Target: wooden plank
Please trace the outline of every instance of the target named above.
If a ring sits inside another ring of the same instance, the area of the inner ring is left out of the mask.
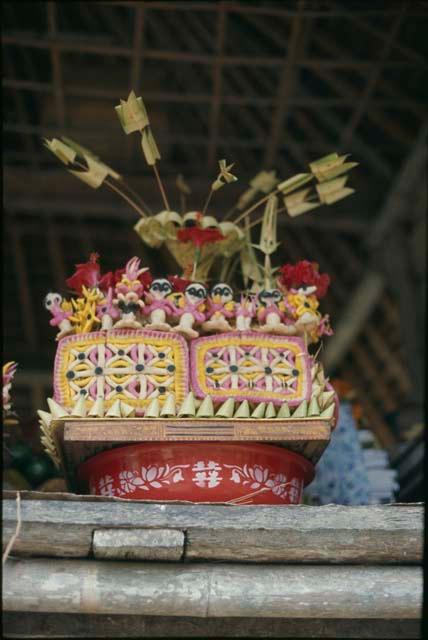
[[[289,420],[263,419],[195,419],[168,418],[156,419],[143,418],[97,419],[84,418],[76,419],[69,418],[55,421],[55,425],[64,424],[64,441],[96,442],[110,442],[158,440],[233,440],[239,441],[243,440],[278,441],[284,442],[299,440],[329,439],[331,429],[328,421],[319,418],[287,419]]]
[[[98,559],[118,559],[154,561],[179,561],[183,558],[185,537],[182,531],[170,529],[103,529],[93,531],[93,556]]]
[[[77,560],[21,559],[10,558],[4,566],[3,603],[4,611],[27,611],[59,613],[116,614],[211,617],[310,618],[334,619],[341,618],[420,619],[422,600],[422,570],[418,567],[299,566],[198,564],[193,566],[171,563],[132,563]]]
[[[21,504],[22,529],[13,549],[13,555],[48,555],[54,557],[87,557],[91,546],[92,531],[99,529],[172,529],[186,532],[186,546],[184,558],[188,562],[206,560],[229,560],[235,562],[271,562],[377,564],[416,564],[421,562],[423,541],[423,510],[421,505],[350,507],[330,505],[321,507],[299,506],[244,506],[159,503],[87,496],[83,500],[76,496],[64,494],[68,499],[25,499],[25,492]],[[5,546],[16,529],[16,500],[6,498],[3,502],[3,542]]]
[[[67,638],[162,638],[166,637],[181,638],[295,638],[337,638],[392,639],[420,639],[420,622],[416,620],[346,619],[324,619],[244,618],[240,617],[230,618],[221,617],[213,618],[145,616],[129,615],[97,615],[26,612],[3,612],[3,628],[8,638],[37,638],[44,637]]]

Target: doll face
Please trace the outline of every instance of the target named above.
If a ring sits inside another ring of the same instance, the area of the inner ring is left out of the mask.
[[[309,295],[315,293],[317,289],[317,287],[313,285],[307,285],[300,285],[297,289],[297,293],[300,294],[305,295]]]
[[[216,283],[211,290],[211,297],[214,303],[222,303],[224,304],[233,300],[233,292],[230,286],[224,283]]]
[[[260,291],[257,297],[259,302],[264,305],[277,304],[282,300],[282,295],[279,289],[264,289]]]
[[[51,311],[51,310],[59,307],[62,301],[62,296],[58,293],[48,293],[45,298],[44,301],[44,305],[47,310]]]
[[[150,287],[150,292],[152,296],[155,300],[159,300],[163,299],[167,296],[172,292],[172,284],[166,279],[160,278],[153,280],[153,281]]]
[[[190,283],[186,288],[184,293],[187,301],[193,305],[198,304],[202,302],[206,299],[207,292],[204,286],[198,283]]]

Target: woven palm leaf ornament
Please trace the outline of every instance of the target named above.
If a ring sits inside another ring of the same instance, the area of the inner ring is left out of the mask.
[[[238,179],[232,171],[235,165],[220,158],[218,175],[212,182],[207,196],[200,210],[186,211],[187,201],[192,192],[181,174],[176,181],[180,202],[180,213],[171,208],[158,168],[161,156],[152,131],[148,113],[142,98],[131,91],[126,100],[121,100],[115,110],[125,135],[139,133],[141,137],[141,149],[146,162],[153,169],[164,207],[161,211],[153,214],[145,202],[125,181],[122,176],[85,147],[64,136],[45,141],[45,145],[68,169],[74,176],[92,188],[107,187],[127,202],[140,216],[134,228],[144,243],[153,248],[166,247],[181,268],[183,277],[206,282],[214,265],[220,260],[221,272],[233,276],[232,267],[240,272],[246,291],[274,285],[275,271],[271,264],[272,255],[280,244],[277,239],[277,219],[284,213],[291,217],[296,217],[323,205],[330,205],[355,192],[347,186],[348,172],[359,163],[348,161],[348,154],[331,153],[309,164],[309,170],[281,181],[274,171],[262,170],[250,181],[249,185],[221,220],[210,211],[215,192]],[[258,244],[254,244],[251,236],[256,227],[260,228]],[[260,265],[256,259],[258,251],[265,256]],[[261,216],[259,212],[264,205],[264,211]]]

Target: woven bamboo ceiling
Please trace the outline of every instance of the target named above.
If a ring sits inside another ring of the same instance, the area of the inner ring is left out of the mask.
[[[90,190],[69,175],[42,146],[41,138],[66,134],[88,147],[125,176],[155,210],[162,205],[152,177],[141,156],[137,137],[124,137],[113,107],[133,89],[144,97],[163,159],[159,166],[171,199],[177,207],[176,175],[182,173],[192,189],[190,209],[200,208],[219,158],[233,162],[240,182],[218,193],[216,214],[220,217],[258,170],[274,168],[282,179],[305,169],[307,163],[331,151],[349,152],[360,165],[350,178],[357,193],[327,210],[281,221],[283,242],[281,260],[312,259],[333,276],[333,286],[324,304],[338,330],[324,354],[331,371],[348,377],[364,397],[368,419],[388,447],[401,435],[395,419],[403,407],[410,407],[413,421],[420,407],[419,371],[423,317],[423,236],[425,191],[426,107],[428,96],[427,2],[325,2],[285,0],[281,2],[9,2],[3,3],[5,247],[4,325],[5,357],[21,362],[21,401],[26,407],[41,406],[50,379],[55,345],[41,301],[51,287],[63,290],[65,277],[94,250],[99,251],[106,269],[119,267],[130,255],[139,254],[155,272],[172,269],[163,256],[145,250],[131,228],[136,220],[131,210],[107,192]],[[416,310],[408,319],[409,304]]]

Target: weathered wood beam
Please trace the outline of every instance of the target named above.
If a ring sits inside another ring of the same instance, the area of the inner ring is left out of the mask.
[[[385,240],[382,247],[383,254],[384,270],[389,286],[396,294],[400,316],[400,324],[404,355],[408,371],[410,389],[407,399],[408,403],[415,406],[410,410],[413,415],[405,416],[404,420],[410,423],[418,421],[422,416],[424,401],[424,358],[422,354],[423,340],[418,330],[419,326],[417,312],[411,311],[415,306],[419,307],[422,302],[418,300],[417,291],[411,269],[411,258],[405,242],[405,235],[401,226],[396,225],[395,229]],[[411,426],[404,423],[403,427]]]
[[[54,283],[58,291],[63,291],[67,276],[64,263],[64,256],[61,250],[59,231],[58,227],[51,218],[49,218],[45,228],[48,254],[50,258],[51,265],[51,271]]]
[[[141,92],[140,87],[143,64],[143,43],[145,23],[144,17],[145,13],[144,5],[135,5],[134,13],[133,52],[130,73],[130,88],[139,96]],[[137,144],[134,136],[126,136],[125,144],[127,160],[130,162],[135,158]],[[118,93],[118,95],[128,95],[129,87],[126,92],[122,94]]]
[[[126,42],[129,37],[129,34],[126,26],[121,19],[119,14],[116,12],[114,6],[112,10],[116,15],[111,15],[110,9],[103,3],[96,2],[92,4],[92,5],[102,20],[108,27],[117,39],[122,42]],[[137,7],[139,3],[134,7]]]
[[[413,139],[408,131],[400,123],[397,119],[389,115],[385,110],[387,103],[379,104],[376,98],[370,96],[370,109],[366,109],[365,116],[389,135],[403,144],[408,145]],[[342,93],[342,96],[349,96],[352,100],[352,105],[358,104],[360,97],[360,93],[351,82],[337,75],[334,71],[322,70],[318,70],[318,76],[332,88],[336,92]],[[344,55],[345,50],[329,38],[324,37],[321,33],[316,33],[314,37],[318,45],[322,47],[326,52],[331,52],[340,56]],[[377,86],[391,95],[391,100],[399,104],[402,99],[393,86],[379,75],[377,82]],[[407,109],[420,118],[422,115],[416,101],[403,99]]]
[[[349,382],[358,393],[358,398],[362,408],[363,414],[370,428],[376,436],[379,442],[381,447],[385,448],[389,452],[394,450],[397,445],[397,439],[385,423],[384,415],[378,402],[374,403],[367,393],[368,389],[366,383],[362,381],[360,376],[356,368],[350,356],[341,368],[345,380]]]
[[[382,92],[388,94],[399,103],[403,99],[407,101],[408,108],[416,115],[422,119],[424,115],[424,108],[417,100],[413,99],[407,100],[405,95],[403,95],[401,87],[397,87],[394,83],[381,76],[378,79],[378,85]],[[314,32],[314,39],[318,46],[328,54],[329,53],[335,54],[338,57],[348,56],[349,50],[339,45],[332,37],[327,34],[322,34],[319,30]],[[338,83],[339,79],[335,73],[334,78]],[[357,71],[362,76],[364,72]],[[375,101],[370,103],[374,105]],[[325,75],[326,71],[323,72]]]
[[[391,350],[390,333],[392,327],[400,334],[400,320],[397,306],[385,291],[379,301],[379,305],[382,309],[386,323],[380,331],[374,323],[367,323],[364,327],[364,335],[372,352],[384,368],[386,375],[392,375],[403,394],[407,394],[410,388],[408,369],[402,361],[401,355]],[[350,243],[346,242],[342,239],[325,237],[323,245],[341,260],[348,268],[356,283],[359,280],[364,270],[362,261],[359,260]],[[341,307],[346,301],[347,295],[340,302]],[[390,391],[390,396],[394,397],[396,393]],[[396,402],[399,398],[395,397]]]
[[[33,306],[31,296],[30,284],[26,266],[24,253],[22,247],[22,238],[15,222],[9,219],[7,225],[7,231],[12,242],[12,250],[15,269],[17,276],[19,285],[17,293],[20,301],[20,305],[23,311],[22,316],[25,335],[28,344],[33,351],[38,343],[38,338],[36,330],[36,324],[34,321],[35,315],[33,311]]]
[[[90,41],[74,41],[67,39],[51,39],[44,41],[30,35],[19,33],[11,33],[3,35],[3,43],[23,46],[32,48],[56,50],[66,52],[94,53],[127,58],[132,57],[132,48],[100,44]],[[144,54],[146,59],[177,61],[210,65],[216,62],[216,55],[189,52],[146,48]],[[342,60],[330,59],[317,59],[308,58],[295,60],[295,64],[303,68],[316,69],[320,68],[343,69],[372,69],[374,60],[362,60],[346,59]],[[283,58],[279,57],[259,56],[238,56],[224,55],[221,59],[222,65],[245,66],[254,66],[275,68],[283,65]],[[423,63],[404,61],[389,61],[385,63],[384,68],[402,69],[424,67]]]
[[[167,638],[293,638],[323,638],[327,640],[332,638],[353,639],[357,638],[394,640],[398,639],[420,639],[420,620],[339,619],[335,620],[325,619],[244,618],[240,617],[229,618],[219,617],[214,618],[145,616],[125,615],[104,615],[10,612],[3,612],[3,628],[8,637],[38,638],[42,637],[87,638]]]
[[[298,77],[298,73],[295,64],[298,54],[299,39],[302,27],[303,20],[302,16],[303,12],[304,4],[303,0],[299,0],[298,5],[298,12],[294,18],[291,27],[291,35],[287,47],[285,58],[282,66],[277,90],[276,101],[276,105],[272,120],[271,127],[266,146],[264,157],[264,165],[270,168],[274,163],[279,143],[283,130],[286,126],[289,109],[289,96],[293,93],[293,89]]]
[[[350,507],[332,505],[320,507],[298,506],[284,508],[261,506],[240,508],[216,505],[189,505],[145,503],[141,501],[98,498],[93,496],[63,500],[33,492],[30,499],[25,499],[25,493],[21,502],[22,529],[14,547],[14,554],[59,557],[87,557],[92,553],[93,531],[105,529],[171,529],[185,532],[184,559],[189,562],[207,560],[235,562],[313,563],[387,564],[420,563],[422,558],[423,536],[423,506],[405,505]],[[3,541],[7,543],[16,526],[16,503],[11,491],[3,500]]]
[[[130,76],[131,86],[134,90],[134,91],[138,93],[140,85],[143,62],[143,43],[144,21],[144,5],[139,4],[135,5],[134,22],[133,49],[131,72]]]
[[[403,4],[400,12],[395,18],[387,38],[381,50],[377,61],[370,73],[365,86],[364,90],[360,96],[353,113],[347,125],[342,134],[341,141],[341,147],[345,147],[350,144],[353,135],[366,111],[372,95],[374,92],[387,60],[393,43],[402,24],[405,16],[407,5]]]
[[[352,357],[355,361],[354,368],[358,373],[352,376],[352,381],[361,396],[362,403],[370,420],[371,427],[378,437],[383,446],[390,448],[396,443],[396,439],[387,426],[380,410],[375,410],[374,406],[379,404],[383,407],[388,404],[389,390],[387,381],[383,377],[376,379],[376,386],[372,382],[377,378],[377,371],[365,345],[353,340],[350,352]],[[309,256],[320,264],[321,269],[325,269],[330,273],[335,273],[336,269],[330,261],[330,255],[336,255],[340,242],[339,238],[329,244],[325,245],[325,240],[322,244],[312,240],[312,234],[307,232],[291,239],[288,248],[294,256],[292,260],[298,260],[299,248],[302,255]],[[329,294],[334,301],[336,310],[343,308],[349,298],[349,291],[343,280],[343,276],[347,275],[345,270],[341,279],[336,278]],[[383,343],[384,337],[375,329],[378,340]],[[347,265],[349,260],[343,258],[343,265]],[[325,357],[322,352],[321,359],[325,365]],[[329,343],[332,339],[327,340],[327,349]],[[322,252],[320,246],[324,248]]]
[[[259,132],[259,136],[252,139],[244,139],[239,137],[229,136],[218,138],[218,143],[230,148],[255,149],[265,148],[265,137],[262,135],[264,130],[260,125],[256,128]],[[18,124],[5,121],[3,131],[41,136],[53,136],[58,135],[58,128],[51,126]],[[177,134],[165,134],[160,131],[156,138],[160,142],[183,145],[187,147],[200,146],[207,146],[207,136],[201,136],[186,135],[185,133]],[[303,151],[299,148],[299,144],[289,136],[280,143],[280,147],[285,150],[293,150],[294,157],[299,159],[301,166],[305,161]],[[69,135],[78,136],[87,135],[87,130],[74,127],[65,127],[62,131],[66,131]],[[310,149],[314,152],[319,152],[325,148],[312,145],[304,147],[308,150]],[[92,134],[97,133],[100,135],[105,135],[105,128],[92,129]],[[250,116],[247,113],[245,117]],[[255,121],[253,117],[252,122]]]
[[[328,371],[333,370],[342,359],[354,340],[363,327],[368,317],[378,302],[385,286],[385,277],[378,268],[368,268],[365,275],[354,291],[337,325],[336,333],[330,340],[324,352],[324,363]],[[424,166],[426,154],[426,126],[421,132],[417,143],[402,168],[386,199],[382,210],[373,224],[371,232],[367,234],[367,246],[373,255],[401,216],[407,213],[411,194],[420,180],[421,170]]]
[[[371,98],[370,102],[371,108],[365,112],[367,117],[383,129],[391,136],[395,138],[404,144],[408,144],[411,139],[409,132],[404,129],[397,120],[391,117],[387,113],[377,110],[381,105],[377,103],[376,99]],[[358,99],[359,95],[354,89],[351,83],[347,82],[332,72],[318,69],[318,74],[321,78],[329,83],[333,88],[351,96],[354,104]],[[317,44],[323,48],[328,53],[333,52],[339,57],[346,56],[349,52],[340,46],[331,38],[326,38],[319,29],[313,34]],[[392,99],[394,99],[398,105],[403,98],[400,92],[390,83],[382,77],[378,77],[377,84],[384,91],[390,94]],[[408,109],[418,117],[423,119],[424,113],[423,108],[414,100],[409,101],[404,99]]]
[[[199,12],[215,12],[218,2],[200,1],[189,1],[181,0],[178,5],[176,1],[158,0],[151,0],[150,4],[150,8],[158,11],[181,10],[185,11],[192,10]],[[233,2],[229,2],[227,8],[230,13],[249,13],[260,15],[292,17],[296,15],[297,10],[284,5],[283,7],[273,6],[266,6],[244,5]],[[349,17],[349,10],[343,10],[338,7],[327,11],[324,9],[312,9],[309,4],[305,9],[305,15],[312,17],[321,17],[325,18],[336,17]],[[385,8],[378,8],[368,9],[362,8],[358,10],[358,16],[373,16],[385,14]],[[131,7],[135,5],[135,0],[108,0],[102,3],[108,5],[127,6]],[[425,15],[423,7],[419,10],[412,10],[409,15],[414,16],[421,16]],[[388,10],[388,14],[393,16],[399,11],[392,8]]]
[[[150,102],[194,104],[210,104],[212,100],[211,94],[196,94],[191,92],[181,93],[174,92],[144,91],[144,98]],[[112,100],[117,100],[118,95],[125,95],[129,87],[125,86],[116,89],[68,84],[63,88],[66,96],[93,98]],[[290,96],[290,105],[301,107],[328,108],[335,107],[346,107],[355,104],[355,97],[338,97],[333,98]],[[6,77],[3,81],[3,87],[8,88],[48,94],[53,93],[53,86],[49,83]],[[222,104],[237,105],[248,105],[264,107],[273,105],[276,98],[269,96],[264,97],[248,94],[241,94],[237,95],[222,95]],[[398,109],[411,109],[416,108],[416,102],[411,99],[389,98],[374,98],[371,102],[372,107],[394,107]]]
[[[25,124],[29,124],[30,120],[22,94],[15,86],[13,89],[13,97],[16,107],[16,109],[19,120]],[[24,136],[24,144],[33,170],[39,168],[38,154],[37,156],[34,140],[32,136]],[[3,53],[4,57],[5,67],[12,76],[16,77],[15,67],[12,56],[10,54],[6,49]]]
[[[96,559],[159,561],[180,561],[183,557],[185,546],[185,534],[181,530],[165,529],[133,528],[135,529],[103,529],[94,531],[92,547]]]
[[[133,564],[129,563],[73,560],[15,559],[10,558],[3,568],[3,611],[27,611],[59,613],[116,614],[211,617],[316,618],[355,618],[420,619],[422,603],[422,570],[417,567],[316,567],[260,565],[256,567],[239,565],[203,564],[185,567],[181,564],[157,563]]]
[[[333,11],[337,8],[339,8],[347,18],[361,30],[369,34],[373,37],[385,43],[389,41],[389,34],[384,32],[376,27],[373,22],[371,23],[361,18],[363,14],[359,12],[347,10],[343,6],[339,7],[336,2]],[[402,55],[415,62],[421,62],[425,59],[414,50],[404,45],[396,39],[394,39],[391,44],[392,48],[394,49]],[[401,7],[396,8],[397,15],[400,15]],[[413,15],[409,4],[406,8],[410,10],[409,16]],[[392,16],[393,15],[388,7],[388,15]]]
[[[392,186],[381,211],[374,221],[372,231],[367,237],[367,248],[371,251],[375,251],[382,243],[386,235],[398,221],[408,214],[410,201],[415,194],[415,187],[422,187],[426,178],[427,146],[428,124],[426,119],[421,127],[415,143]]]
[[[212,102],[210,117],[210,124],[209,128],[210,132],[207,151],[207,163],[209,168],[213,169],[215,165],[219,134],[220,115],[222,102],[222,92],[223,88],[222,67],[221,60],[224,54],[227,24],[227,15],[225,11],[223,2],[220,2],[220,7],[217,13],[217,31],[215,49],[217,56],[216,61],[213,65],[212,70],[212,85],[213,89]]]
[[[370,145],[368,145],[360,138],[355,137],[353,141],[353,148],[357,151],[365,158],[378,173],[382,174],[387,178],[391,177],[392,172],[383,158],[381,158],[379,152],[374,150]],[[323,110],[317,110],[317,117],[328,127],[334,129],[340,138],[343,130],[343,123],[334,115]],[[250,21],[255,27],[279,46],[282,44],[282,39],[279,34],[273,30],[268,28],[262,21],[258,21],[250,16],[246,16],[246,19]],[[307,95],[309,100],[313,99],[308,91],[301,87],[301,94]]]
[[[49,41],[52,45],[47,47],[50,49],[55,100],[57,116],[57,123],[58,127],[64,127],[66,120],[65,102],[63,86],[62,67],[61,61],[60,48],[56,47],[53,43],[59,36],[57,25],[57,18],[56,14],[58,6],[55,2],[50,1],[46,3]]]

